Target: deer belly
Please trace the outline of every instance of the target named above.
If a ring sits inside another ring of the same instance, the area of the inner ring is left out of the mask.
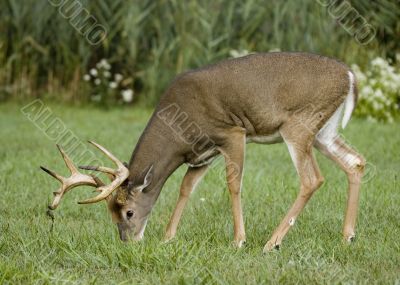
[[[215,147],[208,150],[199,155],[195,155],[194,157],[189,158],[186,162],[187,165],[191,167],[199,167],[210,164],[219,154],[219,152]]]
[[[267,144],[272,144],[282,142],[283,140],[279,132],[280,131],[278,131],[274,133],[269,135],[263,135],[247,136],[246,139],[246,143],[250,143]]]

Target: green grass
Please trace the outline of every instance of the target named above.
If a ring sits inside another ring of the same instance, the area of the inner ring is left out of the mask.
[[[341,230],[346,198],[346,176],[329,161],[318,154],[321,169],[325,177],[325,184],[314,196],[285,240],[279,252],[263,255],[262,248],[296,196],[298,185],[296,174],[284,145],[248,145],[243,194],[244,212],[248,244],[239,250],[232,247],[232,222],[228,192],[223,178],[223,170],[221,162],[208,173],[192,197],[183,217],[176,240],[168,244],[161,243],[163,232],[173,209],[185,167],[180,168],[167,182],[152,213],[143,243],[122,244],[103,203],[87,206],[77,205],[75,201],[94,194],[87,188],[69,192],[55,213],[54,227],[51,231],[51,221],[46,215],[46,207],[52,197],[51,192],[58,187],[58,183],[40,170],[38,165],[44,165],[63,174],[68,174],[53,142],[49,139],[23,115],[15,104],[0,105],[0,237],[0,284],[56,284],[82,283],[87,284],[157,284],[161,282],[169,284],[250,284],[275,283],[291,284],[300,283],[325,283],[400,284],[400,211],[399,172],[400,133],[398,122],[391,125],[382,125],[354,119],[343,134],[376,168],[376,173],[369,175],[370,179],[362,188],[356,243],[349,246],[342,243]],[[133,148],[150,115],[150,111],[126,108],[108,111],[85,108],[62,107],[51,105],[53,112],[83,141],[92,139],[104,145],[122,159],[129,160]]]

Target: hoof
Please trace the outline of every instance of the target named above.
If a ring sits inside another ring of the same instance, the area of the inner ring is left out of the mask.
[[[280,244],[276,244],[271,242],[266,242],[268,243],[264,246],[263,253],[265,253],[265,254],[273,251],[277,251],[276,252],[280,250]]]
[[[173,241],[174,239],[174,237],[166,236],[162,241],[163,244],[169,243]]]
[[[241,240],[239,241],[234,241],[233,243],[236,248],[241,248],[245,246],[246,245],[246,241],[245,240]]]
[[[352,235],[346,238],[347,243],[351,244],[352,243],[356,241],[356,236],[354,235]]]

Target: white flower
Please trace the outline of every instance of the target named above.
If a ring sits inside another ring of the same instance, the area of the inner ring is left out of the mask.
[[[96,78],[94,82],[96,85],[100,85],[101,84],[101,80],[98,78],[97,79]]]
[[[109,70],[111,67],[107,60],[106,59],[102,59],[101,62],[102,67],[103,67],[107,70]]]
[[[353,70],[358,81],[358,82],[363,83],[367,80],[367,79],[366,75],[362,72],[359,66],[355,64],[352,64],[351,67],[352,71]]]
[[[114,82],[110,82],[109,86],[112,90],[113,89],[117,88],[118,84],[117,83],[113,81]]]
[[[99,61],[96,65],[96,67],[100,69],[103,68],[107,70],[108,70],[112,67],[110,65],[106,59],[101,59],[100,62]]]
[[[89,74],[85,74],[83,77],[83,80],[86,81],[90,81],[91,78]]]
[[[200,198],[201,203],[202,202],[205,202],[206,200],[206,199],[202,197],[203,198]]]
[[[371,86],[367,85],[363,87],[362,87],[361,91],[362,95],[366,96],[370,95],[374,93],[373,88],[372,90]]]
[[[104,77],[109,78],[111,77],[111,73],[108,71],[104,71],[106,72],[103,72]]]
[[[380,98],[384,98],[384,95],[381,89],[377,89],[375,92],[376,97]]]
[[[97,69],[93,68],[91,69],[89,70],[91,71],[89,71],[92,76],[97,76],[98,74],[98,73]]]
[[[375,58],[375,59],[371,61],[371,65],[373,66],[382,67],[386,67],[388,66],[388,62],[384,59],[380,57],[379,57]]]
[[[115,81],[118,82],[120,82],[123,78],[123,76],[121,74],[117,73],[116,73],[114,77],[115,77]]]
[[[128,103],[132,101],[133,99],[133,97],[134,93],[132,89],[125,89],[127,90],[122,90],[121,94],[122,96],[123,101]]]
[[[98,67],[101,68],[108,64],[107,60],[105,59],[101,59],[97,64]]]

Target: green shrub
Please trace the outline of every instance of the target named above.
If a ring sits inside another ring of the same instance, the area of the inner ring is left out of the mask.
[[[381,57],[377,57],[366,67],[366,71],[362,72],[359,66],[355,64],[351,66],[356,75],[359,85],[359,99],[356,114],[374,121],[392,122],[395,117],[399,115],[400,91],[400,74],[399,70],[389,64],[390,63]]]

